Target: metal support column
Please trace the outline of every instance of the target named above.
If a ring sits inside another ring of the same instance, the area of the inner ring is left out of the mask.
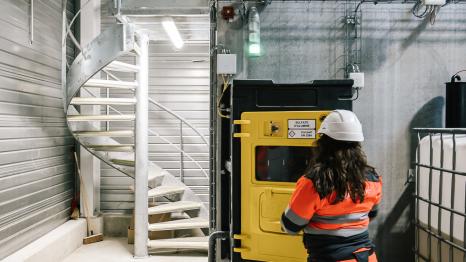
[[[148,156],[148,49],[149,39],[147,34],[139,33],[137,36],[137,42],[140,48],[140,53],[137,57],[137,63],[139,70],[137,77],[138,86],[136,89],[136,100],[137,98],[136,109],[135,138],[135,210],[134,214],[135,218],[135,230],[134,253],[135,258],[144,258],[148,256],[147,244],[148,238]]]
[[[100,195],[101,165],[100,160],[95,157],[84,148],[80,146],[79,158],[84,188],[81,188],[81,203],[85,200],[87,201],[87,210],[84,209],[84,205],[81,204],[81,211],[82,216],[87,217],[92,219],[99,216],[100,210]],[[85,46],[101,33],[101,21],[100,14],[101,0],[90,0],[85,2],[81,1],[80,28],[80,45]],[[84,115],[95,115],[100,114],[100,106],[82,106],[80,109],[80,113]],[[91,96],[100,97],[100,89],[88,88],[87,90],[92,94],[86,93],[81,96]],[[97,233],[101,233],[100,226],[96,227],[91,223],[90,231]],[[96,131],[100,130],[100,126],[96,125],[95,124],[94,129]],[[94,78],[100,78],[100,74],[96,74]]]

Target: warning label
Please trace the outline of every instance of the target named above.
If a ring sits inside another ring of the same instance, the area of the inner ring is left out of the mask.
[[[288,138],[293,139],[304,139],[309,138],[307,139],[315,138],[316,136],[316,120],[310,119],[303,119],[305,120],[298,119],[294,119],[292,120],[288,120]]]

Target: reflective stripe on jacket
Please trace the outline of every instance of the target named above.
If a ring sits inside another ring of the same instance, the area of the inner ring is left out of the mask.
[[[335,192],[328,197],[321,199],[314,186],[312,180],[304,176],[298,180],[295,191],[292,195],[290,202],[281,219],[282,227],[288,234],[296,234],[303,229],[306,240],[306,235],[321,238],[326,238],[333,239],[329,245],[333,243],[341,249],[339,242],[344,242],[352,237],[365,236],[367,232],[370,219],[376,216],[382,193],[382,183],[381,179],[373,169],[366,172],[366,182],[364,202],[354,203],[349,196],[335,204],[331,204],[330,200],[335,198]],[[367,236],[369,242],[363,241],[365,244],[372,245]],[[348,250],[349,251],[353,252],[356,250]],[[330,246],[329,251],[333,249]],[[313,250],[309,250],[311,254]]]

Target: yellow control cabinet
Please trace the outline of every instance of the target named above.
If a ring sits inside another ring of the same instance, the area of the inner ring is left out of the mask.
[[[233,135],[241,140],[241,234],[234,235],[235,239],[241,240],[241,247],[237,247],[233,251],[240,253],[242,259],[260,261],[301,262],[306,261],[307,253],[302,243],[302,235],[294,236],[288,235],[281,230],[280,218],[288,203],[295,186],[296,180],[303,175],[313,153],[312,147],[318,135],[316,134],[321,122],[329,112],[325,111],[283,111],[279,112],[245,112],[241,114],[241,120],[237,120],[233,123],[241,126],[240,132]]]

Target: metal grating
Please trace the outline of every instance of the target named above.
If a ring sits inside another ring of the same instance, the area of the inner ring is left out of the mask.
[[[415,180],[416,189],[414,197],[416,206],[415,215],[415,247],[416,261],[447,261],[451,262],[466,261],[466,209],[465,205],[466,199],[465,189],[466,185],[466,169],[463,163],[466,156],[466,129],[427,129],[419,128],[414,130],[418,135],[418,145],[415,165],[416,169]]]

